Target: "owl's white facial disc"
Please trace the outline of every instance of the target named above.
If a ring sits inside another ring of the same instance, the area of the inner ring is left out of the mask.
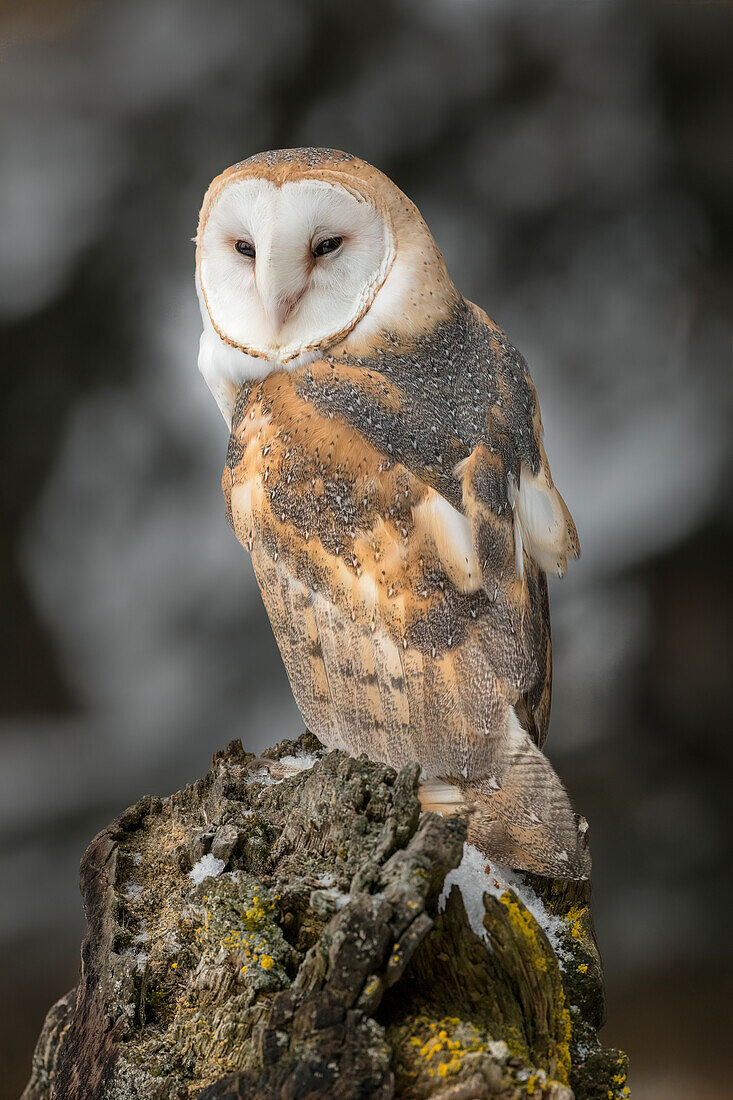
[[[243,179],[227,184],[215,199],[199,238],[199,275],[203,306],[220,339],[248,354],[284,363],[311,350],[326,348],[344,336],[363,316],[389,271],[394,251],[389,226],[373,205],[344,187],[310,179],[288,182],[279,187],[267,180]]]

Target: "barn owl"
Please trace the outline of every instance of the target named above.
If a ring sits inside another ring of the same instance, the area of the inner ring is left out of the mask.
[[[546,572],[561,575],[580,549],[574,522],[550,475],[537,396],[525,363],[499,327],[455,289],[441,253],[417,209],[389,178],[359,158],[329,149],[295,149],[258,154],[227,169],[213,181],[204,199],[197,234],[196,280],[203,321],[199,365],[231,432],[222,482],[230,525],[249,554],[301,715],[324,745],[400,767],[416,760],[421,766],[421,802],[426,809],[468,816],[469,840],[489,857],[517,868],[567,878],[586,878],[590,869],[585,827],[542,749],[550,714],[551,650]]]

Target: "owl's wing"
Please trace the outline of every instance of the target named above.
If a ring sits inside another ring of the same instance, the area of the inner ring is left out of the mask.
[[[524,360],[482,310],[472,305],[475,317],[488,336],[487,370],[493,383],[484,389],[479,434],[469,456],[454,467],[454,474],[460,480],[463,510],[471,524],[475,545],[488,579],[512,569],[520,578],[523,574],[525,555],[543,571],[565,575],[568,557],[579,557],[580,548],[576,527],[564,500],[554,484],[543,443],[543,426],[536,392]]]
[[[488,416],[488,439],[477,443],[469,456],[456,465],[454,472],[461,485],[463,511],[470,523],[477,553],[488,582],[511,571],[521,578],[524,571],[524,555],[529,558],[543,571],[565,576],[568,557],[579,557],[580,547],[576,527],[562,496],[554,485],[542,440],[539,411],[533,419],[532,428],[537,444],[538,459],[536,470],[522,459],[506,423],[503,409],[491,409]]]

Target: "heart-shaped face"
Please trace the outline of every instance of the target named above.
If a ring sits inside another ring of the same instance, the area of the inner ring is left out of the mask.
[[[199,283],[204,305],[214,329],[226,343],[253,355],[284,362],[309,350],[326,347],[346,335],[366,312],[388,273],[394,252],[390,229],[382,214],[364,197],[345,185],[307,178],[278,184],[265,178],[234,178],[213,196],[199,231]]]

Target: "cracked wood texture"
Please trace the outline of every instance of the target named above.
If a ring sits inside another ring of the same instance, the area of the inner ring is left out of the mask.
[[[237,741],[215,756],[207,776],[167,799],[145,797],[93,840],[81,864],[81,884],[88,924],[78,986],[51,1008],[39,1038],[23,1100],[317,1100],[423,1100],[482,1100],[541,1097],[549,1100],[627,1098],[625,1055],[601,1047],[596,1034],[603,1021],[603,981],[589,905],[589,883],[513,875],[508,886],[488,859],[475,892],[462,867],[449,890],[444,878],[462,863],[466,823],[419,811],[417,764],[397,771],[385,765],[326,750],[308,733],[255,759]]]

